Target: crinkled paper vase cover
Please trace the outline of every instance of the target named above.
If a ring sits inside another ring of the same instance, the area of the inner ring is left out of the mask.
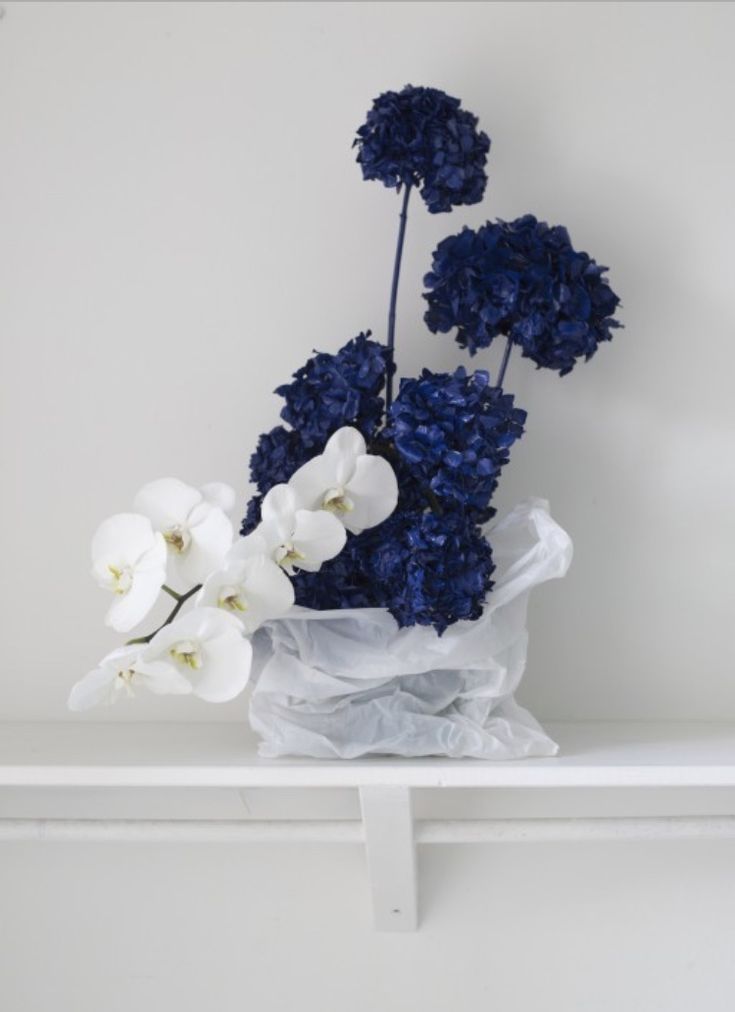
[[[399,628],[392,616],[383,609],[352,609],[325,611],[295,608],[287,617],[267,624],[256,636],[258,674],[250,705],[250,722],[261,738],[260,754],[269,758],[287,755],[349,759],[369,754],[507,759],[554,755],[558,748],[528,711],[519,706],[513,698],[525,669],[528,637],[526,626],[528,595],[533,586],[565,575],[572,558],[572,541],[551,517],[545,500],[526,500],[488,531],[497,568],[495,585],[480,620],[457,622],[440,636],[430,627]]]

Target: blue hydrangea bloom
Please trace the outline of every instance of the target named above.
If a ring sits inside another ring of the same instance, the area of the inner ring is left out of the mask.
[[[434,251],[432,269],[424,279],[428,291],[423,295],[429,304],[424,318],[431,331],[445,333],[457,327],[457,342],[474,354],[501,334],[509,336],[536,365],[559,371],[560,376],[570,372],[579,358],[591,359],[601,341],[611,340],[613,329],[621,325],[612,318],[620,301],[603,276],[606,271],[584,252],[574,251],[566,228],[540,222],[531,214],[510,222],[487,223],[476,231],[466,228],[442,241]]]
[[[370,452],[384,457],[390,464],[396,476],[398,488],[397,511],[415,511],[420,512],[432,506],[436,501],[422,475],[417,473],[398,451],[392,439],[388,437],[386,429],[382,431],[370,448]]]
[[[431,490],[441,507],[472,511],[475,520],[485,520],[495,512],[487,507],[497,485],[500,469],[508,462],[510,446],[523,435],[526,412],[514,406],[514,398],[500,389],[491,387],[488,372],[479,370],[470,375],[461,367],[451,374],[435,374],[425,368],[419,378],[401,380],[398,396],[392,406],[386,436],[391,437],[407,471],[421,485]]]
[[[268,432],[261,435],[255,450],[250,459],[250,480],[257,488],[258,494],[251,499],[241,526],[242,535],[250,533],[260,522],[260,506],[263,497],[275,484],[287,482],[296,470],[319,452],[320,448],[316,446],[306,446],[299,432],[289,430],[282,426],[278,426]]]
[[[317,574],[299,573],[295,579],[296,602],[302,606],[319,609],[362,607],[385,607],[393,614],[400,626],[432,625],[440,635],[457,620],[475,620],[481,616],[486,597],[492,587],[493,560],[490,544],[469,517],[457,512],[439,516],[429,512],[396,512],[378,527],[349,538],[344,550],[337,558],[325,564]]]
[[[287,429],[283,426],[278,426],[268,432],[261,435],[255,450],[250,459],[250,475],[251,481],[262,495],[268,492],[273,485],[287,482],[296,470],[319,452],[317,447],[307,447],[302,440],[300,432]]]
[[[383,544],[392,524],[392,517],[379,526],[365,531],[358,535],[348,534],[346,545],[339,555],[323,564],[317,573],[298,571],[294,579],[294,587],[297,605],[320,610],[387,606],[386,588],[373,577],[371,561],[373,554]]]
[[[470,518],[460,513],[451,513],[440,516],[428,512],[418,515],[404,514],[396,516],[392,532],[387,532],[370,561],[372,576],[386,591],[386,605],[401,626],[430,625],[441,635],[448,626],[459,620],[476,620],[481,616],[485,600],[493,584],[491,578],[494,568],[490,544]]]
[[[366,180],[379,179],[386,187],[419,186],[422,197],[431,213],[450,211],[452,206],[477,204],[483,197],[487,180],[485,169],[490,142],[486,134],[477,130],[478,118],[461,108],[460,101],[436,89],[408,85],[399,92],[389,91],[379,96],[368,113],[366,121],[358,130],[354,144],[360,148],[357,159]]]
[[[359,429],[367,440],[371,440],[382,420],[384,401],[380,395],[386,380],[389,358],[387,346],[371,340],[368,331],[349,341],[337,354],[317,353],[295,374],[291,383],[278,387],[276,392],[286,400],[280,416],[296,430],[304,446],[321,450],[332,433],[342,426],[351,425]]]
[[[246,536],[256,529],[261,520],[261,508],[263,495],[255,495],[250,499],[246,508],[246,513],[241,522],[240,533],[242,536]]]

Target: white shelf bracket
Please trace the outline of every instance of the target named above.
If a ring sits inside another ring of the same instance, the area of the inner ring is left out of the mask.
[[[410,788],[405,787],[374,786],[359,789],[375,927],[380,931],[416,931],[418,921],[417,908],[416,856]]]

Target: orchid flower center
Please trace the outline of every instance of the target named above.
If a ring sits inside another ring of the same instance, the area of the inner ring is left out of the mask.
[[[285,542],[277,548],[274,554],[275,560],[287,573],[291,572],[294,565],[306,558],[306,555],[298,549],[290,542]]]
[[[188,530],[184,525],[176,524],[163,532],[164,539],[169,547],[178,554],[183,554],[188,548],[191,542],[191,536]]]
[[[119,685],[118,687],[125,690],[128,696],[133,696],[132,683],[136,673],[132,668],[118,671],[117,676],[119,680]]]
[[[133,574],[131,566],[125,566],[117,567],[110,564],[106,567],[111,575],[111,589],[117,595],[124,595],[130,590],[133,580]]]
[[[344,488],[338,487],[327,491],[323,499],[321,508],[335,514],[339,514],[351,512],[354,508],[354,503],[346,494]]]
[[[218,597],[218,606],[226,610],[238,612],[245,612],[248,608],[248,603],[242,585],[225,585],[220,590]]]
[[[169,651],[170,656],[177,662],[194,670],[199,670],[202,666],[202,658],[199,646],[194,640],[183,640],[173,646]]]

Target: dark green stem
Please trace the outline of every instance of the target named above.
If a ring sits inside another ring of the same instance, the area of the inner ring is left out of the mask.
[[[200,583],[181,596],[164,585],[162,589],[176,598],[176,604],[165,621],[156,629],[150,634],[127,641],[126,645],[146,644],[151,642],[154,636],[174,620],[185,603],[196,593],[200,590],[202,585]]]
[[[497,388],[501,388],[507,368],[513,344],[511,337],[509,335],[506,345],[496,385]]]

